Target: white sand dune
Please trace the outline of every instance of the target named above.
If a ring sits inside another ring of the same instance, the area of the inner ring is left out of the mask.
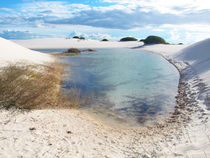
[[[184,49],[178,53],[175,57],[176,59],[181,60],[182,60],[188,63],[199,77],[201,79],[209,86],[210,86],[210,39],[206,39],[206,40],[196,43]]]
[[[177,61],[181,61],[188,65],[195,71],[195,75],[199,75],[198,76],[201,80],[202,78],[204,82],[210,86],[210,39],[205,39],[207,40],[204,40],[188,46],[186,45],[164,45],[158,44],[160,45],[154,45],[146,46],[142,47],[142,49],[150,51],[161,54],[167,58],[170,58]]]
[[[52,62],[54,59],[50,56],[49,55],[34,51],[30,50],[15,43],[8,40],[6,40],[0,37],[0,62],[1,66],[2,66],[9,63],[22,62],[27,62],[31,64],[42,64],[46,62]]]
[[[87,158],[99,157],[108,158],[121,158],[142,157],[146,158],[153,157],[166,157],[170,158],[174,157],[195,158],[206,158],[210,157],[210,122],[207,118],[210,116],[206,106],[208,103],[208,98],[210,84],[209,80],[210,72],[210,62],[208,62],[210,57],[210,40],[208,39],[189,46],[183,45],[152,45],[139,48],[159,54],[163,56],[175,65],[182,72],[182,82],[185,88],[187,102],[182,103],[187,106],[186,109],[180,110],[181,115],[176,118],[175,123],[163,123],[156,127],[124,129],[108,126],[86,114],[81,111],[75,110],[36,110],[29,112],[18,112],[12,113],[11,111],[1,110],[0,113],[0,157],[38,157]],[[56,39],[45,39],[39,40],[15,41],[29,48],[62,48],[77,47],[96,48],[100,46],[104,48],[111,47],[132,47],[140,46],[142,43],[112,42],[104,44],[100,44],[101,42],[94,41],[85,43],[71,40],[64,43],[65,39],[60,40]],[[18,54],[26,55],[29,50],[19,46],[15,53],[9,51],[9,55],[3,59],[10,60],[10,55],[12,60],[19,59]],[[0,39],[0,50],[6,50],[11,48],[14,44],[10,42]],[[40,54],[40,58],[46,58]],[[201,83],[205,83],[205,87],[203,87]],[[8,45],[3,46],[4,42]],[[183,116],[186,120],[182,120]]]
[[[209,119],[210,113],[210,39],[207,39],[196,43],[189,46],[157,45],[145,46],[140,49],[142,49],[163,55],[166,58],[171,62],[174,63],[181,72],[182,76],[182,83],[186,84],[187,92],[187,97],[189,98],[188,105],[189,110],[196,109],[190,117],[192,120],[186,127],[181,130],[184,135],[183,142],[178,142],[174,147],[171,151],[175,153],[181,153],[181,155],[186,155],[182,157],[202,157],[206,158],[210,157],[210,123]]]
[[[133,42],[114,42],[108,41],[104,42],[100,41],[87,39],[88,40],[71,39],[57,38],[54,38],[50,39],[41,39],[23,40],[14,40],[16,43],[21,45],[27,48],[37,49],[50,48],[72,48],[70,47],[79,48],[120,48],[131,47],[135,47],[143,44],[142,43],[142,42],[135,41]]]

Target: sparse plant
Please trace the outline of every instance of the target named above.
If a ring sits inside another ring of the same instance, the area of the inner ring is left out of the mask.
[[[85,40],[85,37],[81,37],[78,39]]]
[[[104,39],[101,41],[110,41],[108,39]]]
[[[136,38],[132,37],[127,37],[120,39],[120,41],[138,41]]]
[[[77,36],[75,36],[72,38],[79,39],[79,37]]]
[[[145,39],[141,39],[140,41],[145,43],[143,44],[170,44],[168,43],[162,38],[158,36],[149,36]]]
[[[69,48],[66,53],[81,53],[81,51],[79,49],[75,48]]]
[[[1,69],[0,74],[0,106],[7,109],[11,108],[26,109],[53,107],[57,106],[58,97],[60,92],[60,87],[59,89],[60,82],[60,78],[62,71],[62,66],[58,63],[54,65],[46,66],[39,66],[20,64],[10,65]]]

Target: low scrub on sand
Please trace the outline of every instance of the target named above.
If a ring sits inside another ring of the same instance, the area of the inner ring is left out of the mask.
[[[120,39],[120,41],[138,41],[136,38],[132,37],[127,37]]]
[[[144,42],[144,44],[168,44],[164,39],[158,36],[149,36],[145,39],[143,39],[139,41]]]
[[[72,38],[76,39],[79,39],[79,36],[75,36]]]
[[[79,49],[75,48],[69,48],[66,53],[81,53],[81,51]]]
[[[78,106],[87,102],[89,98],[85,98],[81,99],[80,93],[77,89],[73,89],[64,91],[61,91],[61,87],[62,79],[61,79],[64,68],[63,64],[58,63],[54,63],[50,65],[27,65],[22,63],[18,63],[4,67],[0,71],[0,107],[8,109],[12,108],[23,109],[44,109],[48,108],[52,109],[63,108],[73,108]]]
[[[110,40],[106,39],[103,39],[100,41],[105,41],[105,42]]]
[[[54,54],[55,55],[60,55],[69,56],[73,56],[81,54],[81,51],[79,49],[75,48],[69,48],[66,52]]]
[[[59,87],[61,79],[60,78],[62,71],[62,66],[58,63],[48,66],[41,66],[27,65],[18,63],[14,65],[10,65],[1,69],[0,72],[0,106],[8,109],[13,107],[21,109],[45,108],[48,106],[51,107],[56,106],[58,102],[59,91]]]
[[[76,48],[70,48],[65,52],[61,53],[57,53],[53,55],[60,56],[58,55],[65,56],[74,56],[79,55],[83,52],[95,52],[96,50],[88,48],[89,49],[80,50]]]
[[[85,40],[85,37],[81,37],[78,39]]]

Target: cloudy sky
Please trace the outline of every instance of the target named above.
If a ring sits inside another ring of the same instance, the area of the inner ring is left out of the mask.
[[[113,40],[118,40],[122,37],[127,36],[133,36],[139,39],[145,38],[149,35],[156,35],[164,37],[168,42],[175,43],[183,42],[184,43],[192,43],[210,37],[210,0],[0,0],[0,36],[9,39],[21,39],[63,37],[78,35],[84,36],[88,38],[98,39],[107,38]]]

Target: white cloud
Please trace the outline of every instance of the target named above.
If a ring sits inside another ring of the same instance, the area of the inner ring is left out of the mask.
[[[170,38],[168,40],[173,42],[178,41],[184,42],[186,43],[190,43],[195,42],[208,38],[210,38],[210,25],[202,24],[190,24],[176,25],[166,24],[161,26],[160,27],[160,28],[166,30],[171,30],[169,31],[170,35]]]
[[[207,38],[210,33],[210,20],[209,22],[210,7],[209,0],[164,0],[102,0],[102,2],[109,2],[110,4],[105,6],[102,4],[96,7],[82,4],[72,4],[67,1],[47,1],[27,1],[27,3],[23,3],[16,9],[12,10],[8,8],[0,8],[0,29],[5,31],[5,28],[18,28],[23,31],[22,27],[26,28],[25,30],[31,30],[29,28],[34,29],[36,34],[45,34],[52,35],[55,37],[66,37],[69,32],[76,30],[83,33],[82,35],[88,38],[99,39],[103,38],[116,39],[120,37],[127,36],[131,33],[132,36],[143,38],[148,35],[155,34],[153,35],[165,36],[166,40],[170,42],[174,42],[178,41],[183,42],[192,42]],[[25,32],[25,34],[30,34],[31,32]],[[21,32],[13,32],[17,34]],[[109,36],[110,33],[114,37]]]
[[[123,5],[134,4],[139,7],[141,7],[141,11],[149,12],[150,11],[157,11],[161,13],[179,14],[195,12],[203,10],[210,10],[210,1],[208,0],[166,0],[168,1],[164,0],[103,0],[103,2],[114,3],[120,4]]]
[[[31,39],[45,37],[42,35],[33,33],[29,31],[25,31],[11,30],[2,30],[4,31],[0,32],[0,37],[2,37],[8,39]]]
[[[159,27],[164,28],[172,28],[170,29],[174,28],[178,30],[182,30],[194,32],[209,32],[210,34],[210,25],[206,24],[181,24],[177,25],[171,24],[165,24]]]
[[[13,12],[13,10],[9,8],[0,8],[0,11]]]
[[[111,40],[109,39],[113,39],[109,34],[97,33],[82,33],[77,31],[73,31],[73,32],[69,34],[68,38],[71,38],[75,36],[84,37],[87,39],[101,40],[105,38]]]
[[[152,31],[159,32],[163,32],[164,30],[165,29],[156,28],[154,29],[152,29]]]
[[[70,4],[60,1],[54,1],[50,2],[42,1],[40,2],[26,3],[22,5],[21,10],[22,13],[28,17],[37,16],[47,16],[63,18],[68,18],[73,16],[77,13],[81,12],[82,11],[88,10],[91,8],[87,5],[81,4]]]
[[[170,39],[168,40],[172,41],[176,41],[180,40],[180,36],[179,32],[175,29],[174,29],[170,31]]]
[[[127,13],[133,13],[135,11],[136,7],[136,5],[135,5],[129,4],[131,5],[125,5],[127,6],[121,5],[112,5],[104,7],[93,7],[92,9],[97,11],[106,12],[115,10],[119,10]]]

